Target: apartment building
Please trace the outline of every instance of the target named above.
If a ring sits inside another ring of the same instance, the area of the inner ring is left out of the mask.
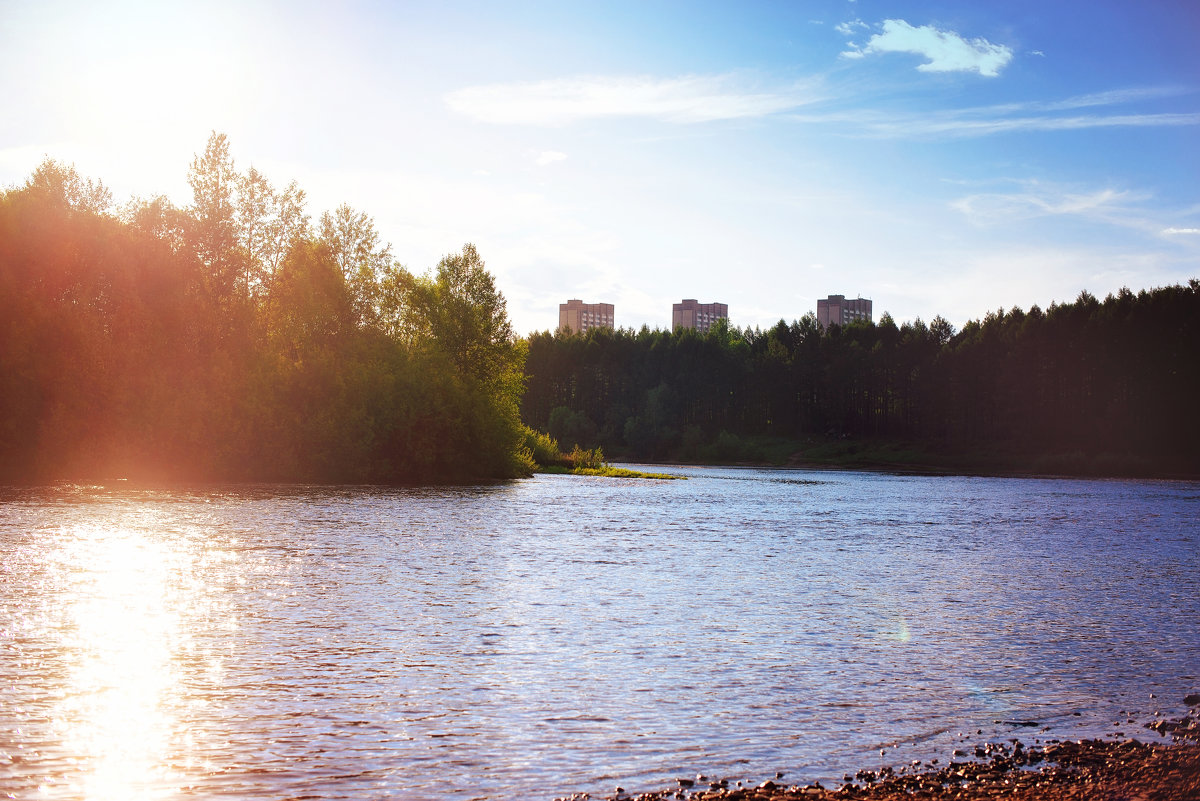
[[[711,303],[701,304],[695,299],[685,299],[680,303],[674,303],[672,310],[672,330],[685,329],[694,329],[702,333],[707,332],[716,320],[728,317],[728,305],[721,303]]]
[[[614,328],[614,305],[605,303],[584,303],[578,299],[571,299],[559,306],[559,319],[558,330],[564,332],[582,334],[590,329],[599,327]]]
[[[872,319],[872,300],[862,298],[848,299],[843,295],[831,295],[826,299],[818,299],[817,304],[817,318],[822,327],[827,329],[831,325],[844,326],[856,321],[863,320],[869,323]]]

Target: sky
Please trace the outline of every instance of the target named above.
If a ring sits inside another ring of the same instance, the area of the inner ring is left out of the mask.
[[[1200,275],[1200,7],[1198,0],[941,2],[821,0],[786,2],[228,2],[0,2],[0,187],[19,186],[47,155],[107,184],[118,201],[164,194],[182,206],[190,201],[186,170],[213,130],[227,135],[239,170],[253,165],[279,187],[294,180],[307,191],[312,217],[344,203],[368,213],[403,265],[421,274],[468,241],[475,244],[504,295],[519,334],[556,328],[558,305],[571,298],[614,304],[618,327],[670,327],[671,304],[686,298],[727,303],[733,325],[765,327],[800,318],[828,294],[867,297],[899,322],[942,315],[957,326],[995,310],[1072,301],[1085,289],[1096,295],[1182,283]]]

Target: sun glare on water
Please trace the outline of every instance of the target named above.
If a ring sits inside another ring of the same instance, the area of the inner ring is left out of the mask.
[[[180,790],[172,765],[172,754],[179,752],[181,731],[176,711],[182,691],[178,656],[187,643],[180,613],[181,554],[139,531],[121,528],[89,527],[76,530],[60,554],[69,583],[63,594],[66,638],[63,647],[69,667],[56,721],[67,753],[75,754],[79,786],[64,788],[73,796],[96,801],[164,798]],[[60,793],[45,787],[52,798]]]

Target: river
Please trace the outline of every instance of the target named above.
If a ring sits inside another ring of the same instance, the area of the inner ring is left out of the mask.
[[[698,773],[757,782],[783,771],[788,781],[834,780],[855,769],[949,755],[958,743],[1011,738],[1154,737],[1139,725],[1157,710],[1169,715],[1200,682],[1200,485],[1185,482],[929,477],[831,471],[677,468],[686,482],[545,476],[492,486],[443,488],[261,486],[140,489],[122,485],[0,489],[0,793],[48,799],[296,798],[504,799],[662,789]]]

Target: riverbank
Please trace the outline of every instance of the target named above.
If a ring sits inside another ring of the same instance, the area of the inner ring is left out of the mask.
[[[994,450],[954,449],[933,447],[929,444],[887,439],[825,439],[804,441],[787,459],[788,466],[884,470],[926,474],[970,474],[1000,476],[1064,476],[1090,478],[1149,478],[1194,480],[1200,478],[1196,465],[1160,464],[1135,455],[1110,452]]]
[[[655,459],[639,458],[631,454],[616,452],[615,461],[648,464],[673,464],[703,466],[787,467],[819,469],[866,470],[928,475],[981,475],[1003,477],[1046,477],[1123,478],[1200,480],[1200,465],[1158,464],[1131,454],[1067,452],[1042,452],[949,449],[930,443],[884,438],[811,437],[804,439],[762,437],[731,438],[725,449],[699,448],[678,450]]]
[[[818,801],[857,799],[864,801],[910,801],[914,799],[940,799],[966,801],[1001,798],[1025,801],[1197,801],[1200,793],[1200,696],[1190,695],[1185,701],[1192,708],[1183,718],[1146,724],[1147,728],[1172,739],[1172,743],[1146,743],[1135,739],[1062,742],[1052,740],[1043,745],[1027,746],[1018,739],[980,745],[969,750],[957,749],[946,765],[937,759],[896,768],[863,769],[832,788],[815,783],[790,784],[783,773],[754,785],[703,776],[677,779],[677,787],[644,793],[627,793],[622,787],[605,799],[612,801],[791,801],[795,799]],[[587,793],[566,797],[574,801],[590,798]]]

